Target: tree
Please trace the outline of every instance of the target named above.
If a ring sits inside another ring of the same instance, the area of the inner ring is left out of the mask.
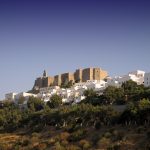
[[[101,103],[101,102],[96,92],[92,89],[89,89],[84,91],[84,95],[86,98],[79,103],[82,103],[87,104],[91,104],[95,106],[98,105],[102,104]]]
[[[137,87],[137,83],[131,80],[127,81],[122,84],[122,88],[123,88],[125,93],[127,94],[131,94],[134,93]]]
[[[69,82],[63,83],[61,84],[61,88],[69,88],[73,86],[73,81],[71,79]]]
[[[129,104],[128,102],[127,108],[123,111],[121,115],[120,114],[119,122],[127,125],[130,125],[134,123],[134,124],[137,123],[138,109],[136,105],[132,102],[130,102]]]
[[[138,102],[138,107],[139,113],[138,120],[140,124],[149,124],[150,122],[150,100],[149,99],[145,99],[145,98],[141,100]]]
[[[4,106],[6,107],[2,107],[4,108],[0,110],[0,129],[3,129],[7,131],[8,133],[8,131],[12,131],[17,128],[18,128],[22,119],[22,113],[20,109],[15,105],[14,105],[11,103],[8,102],[8,100],[5,104],[7,103],[8,104]]]
[[[115,99],[116,104],[124,104],[126,99],[125,100],[124,93],[124,92],[122,88],[116,88],[115,92],[116,96],[115,94],[116,99],[116,101]]]
[[[33,111],[39,111],[43,109],[44,107],[44,103],[41,99],[34,97],[29,97],[29,99],[27,103],[28,108]]]
[[[89,89],[84,91],[84,96],[88,99],[89,98],[93,98],[97,96],[96,92],[92,89]]]
[[[116,87],[112,86],[108,86],[104,91],[104,93],[103,93],[107,100],[111,103],[113,103],[114,102],[116,98],[115,93]]]
[[[62,103],[62,97],[56,94],[52,95],[53,96],[49,99],[51,100],[47,102],[47,105],[51,108],[55,108],[59,107]]]
[[[119,103],[124,101],[124,93],[123,89],[112,86],[108,86],[104,91],[104,93],[103,93],[106,98],[107,101],[111,104],[115,103],[113,102]]]
[[[142,97],[143,99],[144,92],[145,94],[144,89],[145,91],[144,85],[137,85],[137,83],[131,80],[127,81],[122,84],[122,89],[123,89],[126,96],[126,99],[128,100],[139,101]]]
[[[14,101],[10,100],[4,100],[3,103],[3,107],[15,107],[15,105]]]
[[[140,94],[140,99],[144,98],[149,99],[150,99],[150,87],[144,87],[144,92]]]
[[[140,100],[138,104],[139,109],[142,110],[146,109],[150,109],[150,103],[149,99],[145,99],[145,98],[141,100]]]
[[[20,97],[18,101],[18,104],[23,104],[25,100],[25,97]]]

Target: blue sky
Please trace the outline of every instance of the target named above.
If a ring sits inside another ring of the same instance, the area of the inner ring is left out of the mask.
[[[44,69],[46,69],[49,75],[53,75],[65,72],[73,72],[76,68],[93,67],[100,67],[108,71],[109,75],[113,76],[125,74],[130,71],[138,69],[144,70],[149,73],[150,69],[150,19],[150,1],[146,0],[98,0],[26,0],[22,1],[16,0],[0,0],[0,99],[4,99],[4,94],[10,92],[15,92],[26,91],[32,88],[34,83],[35,78],[41,75]]]

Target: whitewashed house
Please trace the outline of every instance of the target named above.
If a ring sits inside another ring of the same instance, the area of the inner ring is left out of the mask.
[[[150,73],[145,73],[144,80],[144,86],[149,87],[150,87]]]

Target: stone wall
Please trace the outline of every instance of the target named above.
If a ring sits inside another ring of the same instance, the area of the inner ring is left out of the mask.
[[[44,74],[43,73],[43,77],[40,77],[35,80],[35,83],[33,88],[37,88],[46,87],[54,85],[55,86],[59,86],[63,84],[67,84],[69,81],[76,82],[86,82],[88,80],[101,80],[107,77],[107,75],[108,75],[106,71],[105,71],[100,68],[84,68],[86,69],[81,70],[83,69],[78,69],[73,73],[64,73],[60,75],[57,75],[53,77],[47,76]]]

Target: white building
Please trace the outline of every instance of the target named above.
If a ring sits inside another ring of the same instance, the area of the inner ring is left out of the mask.
[[[23,92],[19,93],[11,93],[5,94],[5,99],[7,100],[11,100],[15,102],[17,104],[18,104],[18,100],[23,97],[25,98],[25,102],[24,100],[23,104],[27,104],[27,102],[29,98],[29,97],[34,96],[32,97],[37,97],[37,95],[35,94]]]
[[[136,71],[129,72],[127,75],[120,76],[113,78],[107,78],[107,85],[109,86],[113,86],[120,87],[122,84],[123,83],[127,81],[131,80],[135,82],[139,85],[143,84],[144,82],[144,78],[145,72],[140,70],[138,70]]]
[[[26,99],[27,99],[32,96],[35,97],[36,97],[36,94],[29,93],[23,92],[19,93],[15,95],[15,100],[19,100],[19,98],[24,97]]]
[[[138,85],[144,84],[144,80],[145,72],[140,70],[136,70],[138,71],[129,72],[128,76],[129,75],[131,79],[131,80],[135,81]]]
[[[139,78],[140,78],[144,77],[145,73],[145,71],[137,70],[135,71],[130,72],[127,74],[131,74],[137,76]]]
[[[57,90],[58,91],[60,88],[59,86],[50,86],[52,87],[48,87],[40,88],[40,93],[39,91],[40,94],[53,93],[55,94]]]
[[[112,86],[119,87],[119,83],[118,78],[120,77],[116,77],[112,78],[111,77],[107,78],[107,86]]]
[[[150,73],[145,73],[144,80],[144,86],[149,87],[150,85]]]
[[[146,73],[146,75],[144,71],[136,70],[138,71],[134,71],[130,72],[126,75],[115,77],[114,78],[108,77],[106,82],[103,80],[89,80],[86,82],[76,83],[70,88],[65,89],[58,87],[60,86],[55,86],[40,88],[40,92],[36,95],[35,94],[27,93],[23,92],[18,94],[16,93],[9,93],[4,96],[6,97],[4,98],[13,100],[17,103],[19,98],[21,97],[25,97],[26,101],[24,102],[28,102],[27,101],[30,96],[38,97],[45,101],[45,102],[49,101],[52,95],[56,94],[62,97],[62,101],[65,103],[68,102],[72,102],[77,103],[84,99],[85,99],[84,92],[84,91],[88,89],[92,89],[96,91],[99,95],[101,95],[104,89],[109,86],[113,86],[120,87],[122,84],[123,83],[129,80],[133,80],[134,81],[139,85],[144,83],[145,86],[150,86],[150,73]],[[144,77],[145,74],[145,79]]]
[[[81,88],[84,89],[82,88],[87,89],[92,89],[99,90],[105,88],[105,87],[107,83],[103,80],[88,80],[87,82],[77,83],[73,86],[78,88],[79,89]]]
[[[16,97],[17,93],[7,93],[6,95],[5,93],[5,98],[6,100],[10,100],[14,101],[15,99],[15,95]]]
[[[50,87],[40,88],[40,92],[39,93],[37,96],[42,99],[46,102],[49,101],[52,95],[56,94],[62,97],[62,99],[63,103],[70,102],[79,102],[85,98],[84,93],[85,90],[93,88],[91,89],[93,89],[97,91],[102,90],[105,88],[106,84],[106,82],[102,80],[98,81],[99,80],[88,80],[90,81],[80,83],[76,83],[75,85],[70,88],[64,89],[65,88],[61,88],[58,86],[54,86]]]
[[[55,94],[58,94],[59,90],[60,92],[60,87],[58,86],[50,86],[52,87],[48,87],[40,88],[39,94],[38,92],[37,97],[41,98],[41,99],[45,101],[43,102],[45,102],[49,101],[51,96]]]
[[[18,103],[18,100],[22,97],[26,98],[25,99],[24,103],[28,103],[27,102],[29,98],[29,97],[33,97],[31,96],[36,97],[38,96],[35,94],[23,92],[20,93],[16,94],[15,97],[15,103]]]

